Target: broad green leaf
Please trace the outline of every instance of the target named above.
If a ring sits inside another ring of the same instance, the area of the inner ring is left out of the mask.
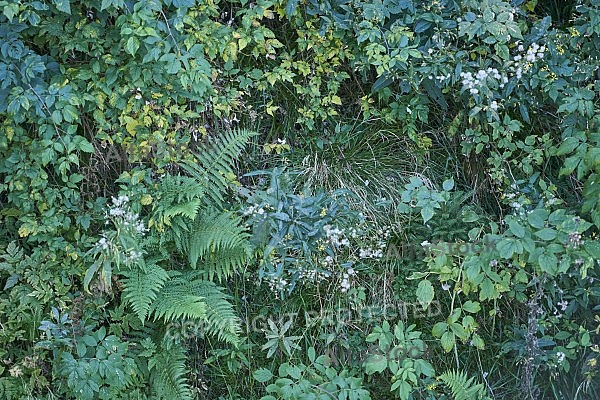
[[[516,221],[511,219],[509,222],[509,227],[512,233],[519,238],[523,238],[525,234],[525,230],[523,226]]]
[[[554,276],[556,275],[558,271],[557,267],[558,261],[557,257],[553,254],[544,252],[538,258],[538,262],[542,271]]]
[[[421,215],[423,219],[424,223],[426,223],[433,217],[434,213],[433,207],[429,206],[428,206],[421,208]]]
[[[535,228],[539,229],[544,228],[545,224],[546,221],[549,215],[549,211],[548,211],[544,209],[536,209],[529,213],[527,217],[529,224]]]
[[[543,240],[548,241],[552,240],[556,238],[557,234],[556,230],[549,228],[544,228],[534,233],[536,234],[535,235]]]
[[[443,184],[443,188],[445,191],[449,191],[453,189],[454,187],[454,179],[452,178],[449,179],[444,181]]]
[[[450,332],[451,331],[446,331],[442,336],[440,340],[443,348],[446,352],[449,352],[454,348],[456,341],[454,333]]]
[[[127,40],[125,48],[126,52],[131,55],[135,55],[137,51],[139,48],[140,44],[139,40],[136,37],[132,36]]]
[[[434,289],[430,281],[426,280],[422,280],[419,284],[416,291],[417,300],[422,306],[424,310],[429,306],[432,301],[434,297]]]
[[[273,375],[271,371],[265,368],[261,368],[259,369],[254,371],[253,374],[254,379],[261,383],[264,383],[272,379]]]
[[[481,307],[480,308],[480,303],[478,302],[471,301],[469,300],[462,305],[462,309],[470,313],[476,313],[480,311]]]
[[[54,5],[56,6],[59,11],[69,14],[71,14],[70,4],[70,0],[53,0]]]

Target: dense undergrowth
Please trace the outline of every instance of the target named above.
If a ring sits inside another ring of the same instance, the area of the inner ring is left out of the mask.
[[[406,0],[264,0],[24,1],[0,0],[0,399],[600,399],[600,69],[600,1]]]

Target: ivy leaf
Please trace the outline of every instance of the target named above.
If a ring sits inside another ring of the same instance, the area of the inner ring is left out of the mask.
[[[417,299],[424,309],[428,307],[432,301],[434,297],[434,289],[430,281],[424,280],[419,283],[416,293]]]

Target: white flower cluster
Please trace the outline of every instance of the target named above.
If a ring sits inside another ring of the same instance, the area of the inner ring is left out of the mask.
[[[468,89],[471,94],[478,94],[482,85],[485,84],[488,78],[493,78],[500,82],[499,86],[502,88],[508,81],[508,77],[503,75],[495,68],[488,68],[485,70],[481,69],[474,75],[470,72],[461,72],[460,76],[462,79],[462,83],[464,87]]]
[[[332,246],[336,248],[340,247],[349,246],[349,241],[346,236],[344,231],[338,228],[333,228],[329,225],[325,225],[323,228],[325,232],[327,240]]]
[[[341,292],[345,293],[346,292],[350,289],[351,285],[350,278],[356,275],[356,271],[352,268],[350,266],[342,275],[342,280],[340,284],[341,288]]]
[[[327,270],[321,270],[313,269],[307,266],[307,267],[298,269],[298,278],[301,280],[307,280],[316,283],[320,282],[327,279],[331,276],[331,272]],[[333,258],[329,256],[327,258],[331,259],[328,264],[333,264]]]
[[[518,79],[522,78],[523,73],[528,71],[536,61],[542,59],[546,50],[545,46],[540,46],[536,43],[532,43],[529,47],[525,53],[524,45],[519,45],[518,48],[519,53],[513,57],[514,66],[513,64],[510,68],[511,72],[513,72],[515,77]]]
[[[256,204],[247,208],[243,213],[244,216],[259,215],[263,215],[265,214],[267,210],[271,209],[272,207],[268,205],[263,206]]]
[[[96,246],[101,248],[103,250],[108,250],[110,246],[110,242],[104,236],[99,239],[99,240],[96,244]]]
[[[390,236],[390,230],[387,226],[376,230],[377,236],[377,241],[374,246],[365,247],[359,250],[359,258],[364,259],[370,258],[381,259],[384,251],[387,246],[387,240]]]
[[[560,365],[564,360],[566,355],[562,352],[558,352],[556,353],[557,361]]]
[[[145,226],[143,221],[139,219],[139,214],[133,214],[128,204],[129,202],[129,197],[125,195],[122,195],[117,198],[112,197],[112,204],[108,210],[107,217],[119,218],[124,226],[133,228],[138,234],[144,235],[147,230]]]
[[[268,282],[268,283],[270,290],[276,293],[276,295],[281,291],[283,291],[286,287],[289,284],[287,280],[282,277],[274,276],[274,275],[269,277]]]

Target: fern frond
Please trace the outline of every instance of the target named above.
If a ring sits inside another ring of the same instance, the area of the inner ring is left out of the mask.
[[[157,399],[163,399],[192,400],[190,388],[185,378],[187,371],[185,364],[186,358],[184,350],[181,346],[172,346],[168,349],[163,348],[149,360],[148,366],[151,373],[150,379],[152,392]]]
[[[214,212],[209,211],[197,218],[185,240],[180,246],[182,253],[187,255],[190,266],[194,269],[198,268],[198,261],[202,260],[202,269],[211,281],[215,276],[220,280],[232,275],[235,270],[242,266],[251,255],[251,249],[248,239],[249,235],[242,230],[241,223],[241,218],[231,213]]]
[[[194,291],[194,282],[190,282],[184,277],[175,277],[170,280],[164,285],[151,306],[148,314],[154,316],[154,319],[162,319],[167,322],[177,319],[203,319],[206,314],[206,305],[203,297],[197,295]]]
[[[228,185],[229,177],[233,175],[233,166],[240,153],[252,136],[256,135],[255,132],[239,129],[224,132],[219,137],[212,139],[211,143],[204,146],[199,153],[195,153],[196,159],[195,163],[185,161],[180,165],[202,185],[206,186],[206,193],[212,205],[217,207],[223,204],[223,192],[227,189]]]
[[[486,399],[485,390],[483,384],[474,384],[474,377],[469,378],[465,372],[457,371],[448,371],[441,375],[440,374],[440,379],[449,387],[455,400],[477,400]]]
[[[204,298],[206,306],[205,331],[210,335],[215,336],[220,340],[233,345],[238,345],[240,340],[239,335],[241,331],[240,324],[240,320],[236,315],[232,304],[228,301],[230,297],[222,292],[222,288],[211,282],[202,280],[195,280],[194,285],[195,293]]]
[[[0,380],[0,398],[8,400],[18,399],[25,395],[22,390],[23,387],[20,380],[18,378],[8,377],[2,377]]]
[[[150,309],[150,304],[156,299],[157,295],[169,278],[168,273],[162,268],[154,264],[147,264],[147,265],[136,267],[130,271],[126,271],[122,274],[127,278],[124,281],[124,289],[123,294],[126,302],[130,304],[140,320],[144,322]]]
[[[195,179],[189,177],[165,175],[161,180],[156,192],[158,195],[154,205],[154,213],[151,219],[152,224],[157,223],[160,225],[171,225],[171,220],[178,215],[192,220],[196,217],[199,208],[201,204],[201,200],[204,196],[204,186]]]
[[[151,311],[156,319],[163,318],[167,321],[175,319],[192,319],[204,321],[206,333],[214,336],[223,341],[233,345],[239,344],[241,328],[240,320],[236,315],[232,304],[228,301],[230,297],[224,293],[222,288],[211,282],[202,279],[201,272],[191,272],[186,274],[178,276],[165,284],[153,305]]]

